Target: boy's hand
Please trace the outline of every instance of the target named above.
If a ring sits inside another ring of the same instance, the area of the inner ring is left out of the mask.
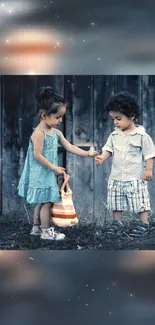
[[[102,156],[100,155],[99,155],[95,157],[96,163],[99,165],[101,165],[103,162],[104,161]]]
[[[144,174],[143,175],[143,180],[150,181],[151,181],[153,176],[152,171],[153,170],[145,170]]]

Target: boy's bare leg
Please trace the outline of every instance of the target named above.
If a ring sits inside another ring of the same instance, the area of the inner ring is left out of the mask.
[[[139,213],[141,221],[146,224],[148,224],[148,211],[144,211],[144,212]]]
[[[117,234],[117,232],[118,232],[122,229],[123,225],[123,223],[121,221],[121,217],[122,211],[113,211],[113,221],[111,225],[107,228],[107,234],[111,236],[113,236]]]
[[[121,219],[122,211],[113,211],[113,220],[121,221]]]

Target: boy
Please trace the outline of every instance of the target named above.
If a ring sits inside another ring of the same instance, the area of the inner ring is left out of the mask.
[[[97,164],[101,164],[112,155],[113,156],[111,172],[108,182],[107,204],[109,209],[113,211],[113,222],[111,226],[108,230],[109,234],[115,234],[118,230],[123,229],[123,225],[121,221],[121,214],[123,210],[129,210],[134,213],[139,213],[140,217],[140,221],[135,229],[133,229],[131,235],[142,234],[148,229],[148,212],[150,209],[150,204],[149,195],[147,187],[147,181],[152,181],[153,159],[155,156],[155,146],[150,136],[145,131],[142,125],[135,125],[134,121],[139,115],[140,109],[135,96],[127,92],[121,92],[112,96],[107,103],[106,108],[114,122],[115,130],[110,135],[106,143],[102,149],[102,154],[97,156],[96,159]]]

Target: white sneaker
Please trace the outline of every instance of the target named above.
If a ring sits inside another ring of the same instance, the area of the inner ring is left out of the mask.
[[[61,233],[55,231],[53,227],[50,228],[45,231],[47,232],[42,232],[40,238],[40,239],[47,240],[64,240],[65,238],[65,234]]]
[[[39,225],[38,227],[34,226],[33,225],[30,235],[39,236],[41,235],[41,231]]]

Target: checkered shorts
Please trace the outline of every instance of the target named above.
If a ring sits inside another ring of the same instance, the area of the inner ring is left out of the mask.
[[[150,206],[150,202],[148,189],[147,186],[147,182],[143,180],[125,181],[109,180],[108,183],[107,204],[109,210],[116,211],[130,211],[134,213],[138,213],[151,210]]]

